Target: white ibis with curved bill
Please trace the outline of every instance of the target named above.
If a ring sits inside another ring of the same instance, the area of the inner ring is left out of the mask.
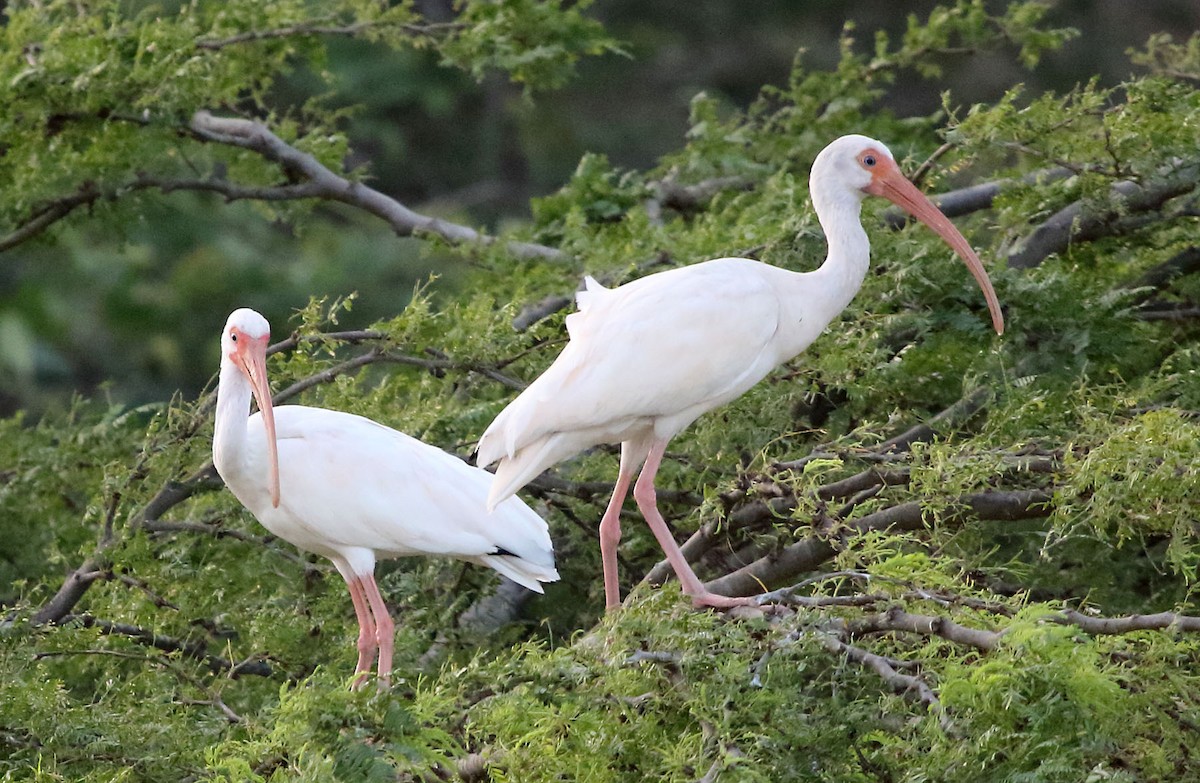
[[[441,555],[487,566],[529,589],[541,593],[541,583],[558,580],[547,523],[517,497],[486,507],[492,475],[439,449],[366,418],[333,410],[293,405],[273,407],[265,368],[270,325],[258,312],[242,308],[231,313],[223,331],[213,450],[215,468],[233,493],[270,532],[296,546],[330,559],[347,582],[359,625],[357,681],[360,685],[378,652],[378,676],[385,681],[392,666],[394,624],[374,578],[375,560],[409,555]],[[260,411],[249,414],[252,394]]]
[[[810,196],[829,245],[827,259],[815,272],[796,273],[744,258],[722,258],[647,276],[611,290],[588,277],[577,297],[579,311],[566,318],[570,341],[552,365],[498,415],[479,441],[477,463],[484,467],[499,462],[488,504],[499,504],[552,465],[598,443],[621,443],[621,458],[615,489],[599,526],[606,605],[611,610],[620,604],[616,555],[620,534],[619,513],[635,471],[642,467],[632,494],[687,594],[696,606],[725,607],[749,603],[754,599],[722,597],[707,590],[689,566],[657,508],[654,481],[669,440],[699,416],[742,395],[775,368],[803,351],[851,301],[863,282],[869,263],[869,240],[860,220],[861,204],[868,194],[887,198],[938,233],[963,260],[983,291],[996,333],[1003,334],[1003,318],[995,292],[979,258],[948,218],[903,175],[883,143],[858,134],[833,140],[815,159],[810,176]]]

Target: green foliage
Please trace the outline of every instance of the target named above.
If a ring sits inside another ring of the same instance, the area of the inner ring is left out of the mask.
[[[1195,509],[1200,360],[1194,320],[1141,320],[1147,289],[1169,304],[1195,301],[1195,272],[1159,285],[1138,281],[1194,243],[1195,215],[1169,198],[1149,217],[1110,199],[1114,181],[1153,187],[1195,159],[1196,90],[1169,72],[1191,56],[1154,38],[1149,47],[1160,72],[1111,88],[1092,81],[1063,96],[1012,90],[999,102],[905,118],[877,110],[900,72],[936,78],[943,58],[963,49],[1003,49],[1028,66],[1072,35],[1046,27],[1043,3],[1013,3],[999,16],[963,0],[862,47],[847,28],[839,63],[820,71],[799,58],[789,80],[738,113],[697,95],[684,144],[650,171],[634,171],[588,154],[564,188],[533,203],[533,224],[507,230],[567,250],[574,264],[513,258],[502,242],[458,252],[453,278],[428,279],[412,256],[375,251],[391,239],[350,223],[359,243],[306,232],[265,259],[245,249],[273,244],[275,228],[225,236],[226,248],[163,264],[119,206],[95,204],[131,241],[120,259],[85,255],[78,225],[56,235],[80,278],[25,305],[34,319],[70,312],[88,287],[111,292],[105,306],[126,314],[149,302],[173,319],[195,318],[196,352],[158,360],[193,364],[198,385],[216,368],[215,332],[242,280],[291,274],[295,291],[321,292],[290,319],[282,303],[271,312],[277,339],[295,333],[296,344],[269,359],[274,389],[321,377],[300,400],[369,416],[463,456],[520,383],[536,377],[563,345],[563,312],[516,332],[511,323],[524,304],[571,293],[582,270],[614,283],[713,256],[748,252],[787,269],[814,269],[824,251],[805,185],[812,156],[832,137],[851,130],[884,137],[907,171],[928,159],[935,188],[993,179],[1014,180],[989,211],[960,222],[992,272],[1010,324],[1003,339],[989,333],[980,295],[961,266],[924,227],[885,231],[877,205],[864,208],[877,262],[854,304],[803,356],[676,438],[659,477],[667,513],[680,538],[708,524],[719,542],[702,565],[714,571],[811,539],[834,551],[798,589],[810,604],[766,616],[691,611],[672,584],[653,592],[634,583],[661,555],[645,526],[630,520],[620,554],[628,607],[602,620],[594,529],[617,459],[600,448],[559,468],[579,492],[541,495],[563,577],[506,629],[482,634],[460,626],[459,615],[496,585],[488,570],[441,560],[402,560],[379,569],[397,623],[395,675],[390,689],[349,691],[356,627],[344,586],[330,566],[271,539],[218,483],[195,476],[210,453],[210,397],[128,410],[92,402],[0,423],[0,572],[8,614],[0,628],[0,770],[11,780],[449,780],[470,760],[490,780],[978,781],[1186,780],[1200,704],[1195,632],[1154,630],[1097,635],[1063,621],[1066,606],[1103,613],[1189,611],[1196,564]],[[613,46],[577,3],[465,2],[451,27],[423,24],[410,4],[194,3],[172,10],[53,2],[8,10],[0,88],[9,102],[0,169],[13,183],[0,205],[7,226],[79,187],[120,188],[150,160],[174,175],[225,167],[242,181],[272,184],[278,173],[256,156],[201,146],[181,129],[199,102],[268,118],[278,135],[338,170],[346,145],[332,101],[275,105],[279,76],[303,60],[320,72],[324,40],[300,31],[207,48],[196,43],[291,27],[356,25],[365,41],[430,49],[474,76],[498,67],[530,87],[560,84],[579,56]],[[1025,270],[996,262],[1049,215],[1075,202],[1127,229],[1074,244]],[[1046,517],[964,522],[963,495],[1033,489],[1047,492]],[[979,408],[904,454],[872,448],[978,389]],[[895,610],[938,617],[997,638],[989,648],[963,643],[935,630],[862,630]],[[694,209],[647,211],[664,179],[688,185],[720,176],[738,180]],[[60,626],[34,624],[33,616],[85,559],[92,585]],[[933,687],[936,708],[829,645],[835,637]],[[905,480],[830,502],[812,490],[869,470],[905,472]],[[914,502],[922,513],[905,531],[854,528],[874,513]],[[757,529],[735,529],[739,502],[795,500]],[[392,278],[353,297],[330,267],[353,264],[363,278]],[[364,346],[326,336],[353,319],[375,322]],[[380,360],[353,374],[343,364],[371,350]],[[1069,169],[1062,179],[1018,178],[1053,165]],[[163,492],[189,495],[164,509]],[[121,203],[149,215],[148,200]],[[137,285],[105,287],[109,275]]]
[[[1065,527],[1076,521],[1091,527],[1106,540],[1113,540],[1119,545],[1132,540],[1143,545],[1154,539],[1167,539],[1165,559],[1174,571],[1189,581],[1195,579],[1198,543],[1195,538],[1196,484],[1189,476],[1200,457],[1200,428],[1195,421],[1175,410],[1157,410],[1134,416],[1128,423],[1119,424],[1104,433],[1104,440],[1089,451],[1070,472],[1071,480],[1063,489],[1064,494],[1086,498],[1060,524]]]
[[[469,71],[477,78],[482,78],[487,69],[494,68],[510,73],[513,79],[533,87],[559,87],[573,75],[575,64],[581,56],[620,51],[612,40],[607,37],[599,23],[582,15],[592,2],[567,3],[562,0],[500,0],[496,2],[469,2],[462,4],[458,21],[463,27],[442,49],[443,60]]]

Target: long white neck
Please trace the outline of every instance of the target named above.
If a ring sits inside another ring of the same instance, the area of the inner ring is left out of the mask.
[[[221,366],[217,394],[213,448],[213,459],[218,472],[226,479],[235,473],[235,468],[243,458],[247,434],[247,424],[252,394],[251,386],[240,370],[228,360],[223,360]]]
[[[820,309],[827,312],[830,321],[846,307],[860,288],[869,267],[870,242],[861,222],[862,196],[843,187],[827,187],[825,181],[818,180],[811,183],[810,187],[813,204],[828,244],[828,255],[821,267],[813,273],[814,278],[822,280]]]
[[[860,288],[867,272],[869,261],[869,242],[860,220],[861,196],[844,188],[823,188],[819,177],[810,188],[814,207],[827,239],[828,253],[826,260],[816,271],[797,273],[780,270],[777,282],[781,294],[780,301],[784,310],[777,354],[782,362],[807,348],[846,307]]]

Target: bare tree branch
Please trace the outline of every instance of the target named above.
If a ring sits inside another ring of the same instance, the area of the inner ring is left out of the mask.
[[[1136,216],[1160,209],[1168,201],[1195,189],[1200,164],[1192,162],[1179,165],[1156,181],[1144,185],[1128,180],[1116,182],[1112,185],[1110,203],[1101,209],[1085,212],[1084,204],[1078,200],[1048,218],[1008,254],[1009,266],[1016,268],[1031,268],[1037,266],[1050,255],[1063,252],[1074,242],[1086,242],[1128,231],[1143,224]],[[1127,215],[1135,218],[1131,224]]]
[[[914,443],[931,441],[939,434],[959,427],[982,409],[988,400],[990,393],[985,387],[979,387],[928,420],[916,425],[904,432],[875,446],[873,450],[878,453],[903,452],[909,451]]]
[[[85,183],[77,192],[63,197],[41,207],[33,212],[27,220],[10,233],[0,238],[0,252],[6,251],[40,234],[48,227],[64,217],[77,207],[91,204],[101,197],[101,193],[94,183]]]
[[[1133,315],[1140,320],[1152,321],[1155,320],[1187,320],[1195,318],[1200,318],[1200,307],[1182,307],[1177,308],[1154,310],[1144,310],[1138,311]]]
[[[423,238],[436,237],[456,245],[476,244],[489,245],[498,241],[496,237],[481,233],[472,228],[415,212],[394,199],[361,183],[348,180],[334,173],[315,158],[286,143],[261,123],[239,118],[217,118],[204,110],[193,115],[189,130],[196,139],[250,150],[275,163],[295,182],[271,186],[240,185],[220,178],[193,179],[164,177],[142,172],[128,182],[100,186],[93,182],[83,183],[76,192],[63,196],[38,207],[15,229],[0,239],[0,253],[34,237],[78,208],[106,199],[114,200],[134,191],[156,189],[166,194],[178,191],[214,192],[227,200],[287,201],[316,199],[337,201],[377,216],[389,224],[398,236]],[[567,256],[558,249],[535,243],[511,241],[504,244],[516,257],[566,261]]]
[[[513,318],[512,325],[515,330],[519,332],[525,331],[534,324],[553,314],[569,307],[574,300],[572,296],[556,295],[549,295],[536,303],[524,306],[518,314]]]
[[[897,631],[937,636],[952,642],[984,651],[991,651],[995,648],[1004,632],[970,628],[959,624],[948,617],[911,614],[898,606],[892,606],[885,612],[846,622],[846,631],[851,637],[883,632]]]
[[[387,222],[399,236],[435,236],[454,244],[492,244],[497,240],[468,227],[416,213],[392,198],[361,183],[348,180],[334,173],[312,156],[284,142],[262,123],[240,118],[218,118],[206,111],[199,111],[192,117],[191,128],[202,140],[248,149],[279,165],[289,175],[303,178],[313,189],[317,197],[341,202],[373,214]],[[515,255],[522,258],[538,258],[563,261],[566,257],[560,250],[535,243],[508,242],[506,246]]]
[[[1146,288],[1155,290],[1164,288],[1172,283],[1177,278],[1200,272],[1200,246],[1194,245],[1181,251],[1162,263],[1147,270],[1135,280],[1125,287],[1132,289]],[[1147,293],[1138,300],[1143,302],[1153,294]]]
[[[716,177],[689,184],[684,184],[677,181],[672,173],[652,185],[656,197],[650,201],[651,209],[664,207],[681,212],[695,212],[720,192],[732,190],[744,191],[754,187],[755,179],[744,175],[736,175]]]
[[[1093,616],[1073,610],[1066,610],[1059,616],[1052,615],[1048,619],[1053,622],[1075,625],[1086,633],[1093,635],[1121,634],[1141,630],[1165,630],[1174,628],[1183,631],[1193,632],[1200,631],[1200,617],[1167,612],[1148,615],[1135,615],[1120,617],[1111,617]]]
[[[95,554],[87,559],[64,579],[63,584],[51,599],[41,606],[31,619],[32,623],[36,625],[59,623],[68,615],[94,582],[103,578],[107,570],[100,567],[105,547],[100,547]]]
[[[744,596],[762,592],[762,586],[783,581],[813,568],[833,557],[836,551],[833,541],[821,534],[813,534],[777,552],[763,557],[738,570],[707,583],[706,588],[721,595]],[[1052,493],[1045,490],[1019,490],[1021,491],[975,493],[959,499],[954,510],[941,520],[941,524],[958,524],[968,518],[1001,521],[1043,517],[1048,515]],[[925,525],[922,503],[912,501],[875,512],[846,523],[846,532],[851,536],[873,530],[916,530]]]

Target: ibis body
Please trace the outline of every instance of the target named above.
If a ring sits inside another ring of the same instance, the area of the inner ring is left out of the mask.
[[[377,559],[414,555],[446,556],[487,566],[532,590],[542,592],[541,583],[558,579],[546,522],[518,498],[507,499],[489,511],[486,501],[493,476],[450,454],[362,416],[326,409],[294,405],[273,407],[266,378],[265,358],[269,334],[269,323],[253,310],[241,309],[230,315],[223,334],[213,453],[215,467],[231,491],[267,530],[291,544],[330,559],[347,582],[360,626],[358,672],[361,680],[378,651],[378,674],[385,679],[391,667],[394,626],[373,576]],[[250,415],[251,396],[258,401],[259,411]]]

